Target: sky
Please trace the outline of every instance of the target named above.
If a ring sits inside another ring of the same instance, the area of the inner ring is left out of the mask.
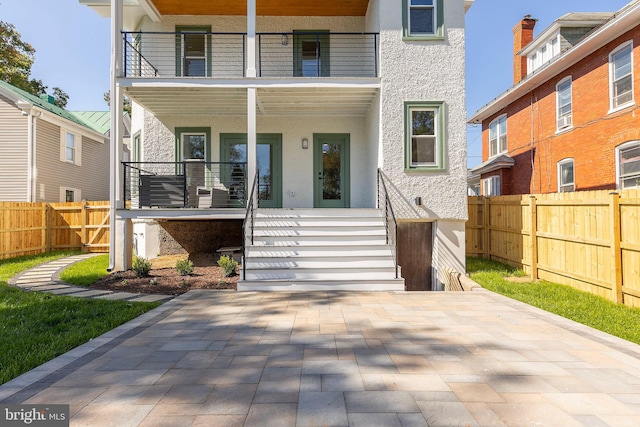
[[[70,98],[67,108],[71,110],[104,110],[108,108],[103,99],[103,93],[109,90],[109,75],[110,33],[109,20],[101,17],[91,9],[79,4],[78,0],[0,0],[0,19],[13,24],[24,39],[36,49],[35,60],[32,70],[32,77],[41,80],[50,90],[57,86],[69,94]],[[536,37],[556,19],[567,12],[617,11],[632,0],[506,0],[476,0],[466,16],[466,77],[467,113],[468,117],[513,85],[513,41],[512,28],[524,16],[528,14],[538,20],[535,30]],[[481,131],[479,125],[468,126],[468,166],[472,167],[481,163]]]

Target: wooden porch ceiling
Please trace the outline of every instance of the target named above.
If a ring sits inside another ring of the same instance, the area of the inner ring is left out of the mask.
[[[257,15],[262,16],[365,16],[369,0],[256,0]],[[183,0],[150,0],[162,15],[246,15],[247,5],[245,0],[211,0],[205,1]]]

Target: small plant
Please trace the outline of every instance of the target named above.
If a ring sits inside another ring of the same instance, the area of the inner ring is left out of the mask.
[[[116,273],[113,273],[113,277],[115,280],[119,280],[121,276],[120,275],[118,272],[114,272]]]
[[[121,283],[123,286],[127,286],[129,283],[127,279],[123,279]]]
[[[234,259],[227,255],[223,255],[217,262],[219,266],[223,269],[223,273],[224,277],[230,277],[236,274],[236,269],[238,265],[238,262],[234,260]]]
[[[150,285],[154,286],[158,285],[158,280],[156,278],[152,278],[151,280],[150,278]]]
[[[192,275],[194,270],[194,266],[192,261],[187,258],[183,259],[181,259],[176,262],[176,266],[175,267],[181,276],[183,276]]]
[[[135,273],[137,277],[147,277],[151,269],[151,263],[147,258],[135,256],[133,260],[132,268]]]
[[[181,286],[181,287],[185,288],[188,287],[186,280],[186,279],[183,278],[180,284]]]

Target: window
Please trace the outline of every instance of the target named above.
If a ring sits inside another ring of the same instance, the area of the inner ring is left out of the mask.
[[[329,31],[318,31],[314,32],[300,31],[294,31],[294,71],[295,77],[329,77],[330,73],[329,52],[330,48],[329,44],[330,40]]]
[[[443,9],[444,0],[403,0],[403,35],[405,39],[421,40],[440,39],[444,38],[444,33],[443,22],[444,18]]]
[[[138,132],[134,134],[132,144],[132,152],[131,154],[132,162],[140,162],[142,158],[141,151],[141,134],[142,133]]]
[[[60,129],[60,161],[77,165],[81,165],[81,136],[67,129]]]
[[[445,154],[444,131],[445,127],[444,108],[444,102],[405,102],[405,119],[406,123],[405,138],[405,166],[407,170],[443,171],[445,167],[444,162]]]
[[[556,87],[557,99],[557,130],[560,131],[572,127],[572,78],[569,76],[558,83]]]
[[[560,34],[558,32],[550,38],[535,51],[528,55],[528,61],[527,74],[530,74],[547,63],[560,54]]]
[[[181,27],[176,27],[176,76],[201,77],[211,76],[211,27],[198,27],[185,26]]]
[[[504,115],[496,119],[491,122],[489,128],[489,145],[490,157],[492,157],[507,151],[507,117],[508,116]]]
[[[557,164],[558,182],[558,192],[571,192],[575,191],[574,166],[574,159],[571,158],[562,160]]]
[[[499,196],[501,193],[501,181],[500,176],[492,176],[487,178],[482,181],[483,185],[483,196]]]
[[[633,78],[632,74],[633,66],[632,60],[633,44],[630,42],[620,47],[610,54],[609,58],[610,70],[610,85],[611,109],[614,110],[633,103]]]
[[[618,188],[623,189],[640,188],[640,141],[631,141],[633,142],[625,143],[616,149],[617,153]]]
[[[176,128],[176,161],[191,160],[203,160],[210,161],[210,128]]]
[[[60,199],[59,197],[60,202],[74,202],[81,201],[80,190],[78,189],[69,188],[65,187],[60,187]]]

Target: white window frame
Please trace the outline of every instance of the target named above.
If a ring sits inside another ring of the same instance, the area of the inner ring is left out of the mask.
[[[557,163],[557,174],[558,192],[571,192],[575,191],[575,163],[573,158],[567,158],[562,160]],[[569,182],[570,181],[564,182],[562,174],[562,170],[563,166],[570,164],[573,171],[573,181]]]
[[[505,114],[498,117],[492,121],[489,125],[489,157],[494,157],[508,151],[507,128],[507,115]],[[495,124],[496,129],[496,133],[495,138],[492,138],[492,128]],[[495,141],[495,149],[493,146],[493,141]],[[503,141],[501,137],[505,137]],[[501,143],[504,141],[504,144]]]
[[[82,135],[78,133],[61,127],[60,132],[60,161],[63,162],[76,165],[81,166],[82,162]],[[68,159],[67,154],[67,135],[72,135],[74,139],[73,159]]]
[[[558,132],[567,130],[573,128],[573,123],[572,114],[573,110],[572,105],[573,101],[572,96],[572,76],[568,76],[558,82],[556,86],[556,118],[557,130]],[[560,105],[561,99],[561,86],[562,86],[568,83],[568,88],[564,90],[569,90],[569,104]],[[569,107],[569,112],[562,113],[561,109],[568,105]]]
[[[635,104],[634,97],[634,78],[633,74],[634,70],[633,51],[633,41],[631,40],[620,45],[609,54],[609,77],[610,113],[620,110]],[[614,57],[623,51],[629,49],[630,63],[630,72],[615,80],[615,66]],[[625,94],[630,93],[631,95],[631,99],[624,103],[616,105],[615,90],[615,84],[630,75],[631,79],[631,87],[630,92],[625,92]]]
[[[557,32],[536,50],[527,56],[527,74],[531,74],[538,69],[552,60],[561,53],[560,51],[561,41],[559,32]]]
[[[622,177],[622,171],[621,156],[624,151],[635,148],[640,148],[640,140],[633,140],[620,145],[615,149],[616,161],[616,183],[618,189],[629,189],[636,188],[640,189],[640,173],[636,174],[632,174],[626,177]],[[638,186],[628,187],[623,187],[624,179],[628,179],[630,178],[636,178],[638,182]]]
[[[65,187],[60,187],[60,196],[59,200],[63,203],[67,202],[66,198],[67,192],[72,192],[73,194],[73,202],[78,202],[82,200],[81,197],[81,191],[80,189]]]
[[[200,160],[205,161],[207,158],[208,143],[207,136],[206,132],[191,132],[187,131],[180,134],[181,141],[180,142],[182,148],[181,157],[181,161],[188,160]],[[191,157],[187,157],[187,146],[188,148],[187,139],[192,136],[201,136],[204,140],[203,155],[203,159],[196,159]]]
[[[486,178],[482,180],[482,188],[483,196],[487,197],[496,196],[501,196],[501,178],[499,175],[495,175]]]

